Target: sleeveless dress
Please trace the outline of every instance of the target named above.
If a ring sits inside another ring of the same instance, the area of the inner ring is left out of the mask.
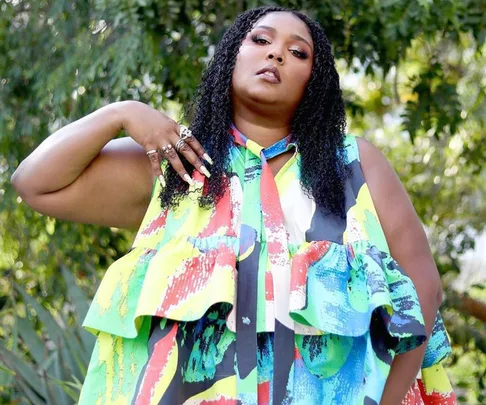
[[[345,141],[347,161],[352,173],[346,184],[346,219],[325,214],[303,190],[300,183],[300,155],[291,135],[265,150],[232,126],[229,135],[235,140],[229,152],[231,173],[227,192],[212,209],[200,208],[197,199],[206,178],[195,171],[193,191],[174,210],[162,209],[158,199],[160,184],[155,182],[151,201],[131,250],[108,268],[82,325],[95,334],[97,338],[79,401],[80,405],[98,405],[287,404],[297,405],[328,404],[344,405],[379,404],[394,355],[416,348],[425,341],[424,322],[415,288],[411,280],[391,256],[361,169],[356,137],[347,136]],[[455,397],[441,362],[450,352],[450,345],[441,318],[438,313],[419,376],[408,392],[404,405],[456,404]],[[274,177],[266,160],[286,151],[294,150],[293,156]]]

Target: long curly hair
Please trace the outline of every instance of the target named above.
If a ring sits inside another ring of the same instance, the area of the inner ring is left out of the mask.
[[[344,142],[346,123],[344,103],[330,43],[323,29],[319,24],[300,12],[282,7],[259,7],[240,14],[224,34],[215,50],[214,55],[203,74],[192,103],[184,112],[184,117],[188,116],[192,107],[194,112],[190,128],[195,136],[214,160],[214,164],[210,167],[211,177],[207,180],[202,194],[199,198],[200,206],[209,207],[220,199],[228,186],[229,150],[232,140],[229,133],[233,113],[231,92],[232,76],[241,43],[256,22],[266,14],[272,12],[283,11],[292,13],[302,20],[308,27],[314,43],[314,52],[312,72],[304,95],[294,115],[291,125],[291,130],[295,137],[301,157],[301,184],[307,195],[312,196],[318,206],[325,212],[345,217],[344,183],[349,174],[347,168],[344,150]],[[166,185],[159,195],[162,207],[174,207],[189,193],[188,186],[174,170],[165,170]],[[193,167],[181,156],[188,172],[192,172]]]

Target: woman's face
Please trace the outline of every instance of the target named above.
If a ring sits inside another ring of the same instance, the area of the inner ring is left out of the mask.
[[[232,91],[233,103],[243,103],[252,107],[269,108],[274,106],[283,113],[290,113],[295,110],[304,94],[306,87],[311,75],[313,60],[313,43],[311,35],[307,26],[301,19],[289,12],[273,12],[267,14],[258,21],[244,39],[238,53],[232,79]]]

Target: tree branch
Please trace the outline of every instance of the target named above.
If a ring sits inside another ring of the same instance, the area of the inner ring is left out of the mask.
[[[486,324],[486,303],[480,300],[473,298],[466,293],[460,293],[450,288],[446,293],[445,305],[454,309],[455,309],[465,315],[471,316],[480,321]]]

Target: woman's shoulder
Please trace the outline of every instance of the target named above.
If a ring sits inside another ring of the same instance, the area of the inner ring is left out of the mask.
[[[378,147],[368,140],[361,136],[352,134],[346,134],[344,140],[344,146],[347,156],[349,164],[350,163],[356,160],[365,165],[372,162],[376,159],[386,159],[383,154]]]
[[[346,135],[344,142],[345,151],[348,165],[351,167],[351,177],[358,176],[362,178],[362,182],[373,188],[372,183],[377,186],[382,190],[387,190],[392,191],[401,185],[399,180],[392,165],[382,151],[374,144],[368,140],[360,136],[354,135]]]

